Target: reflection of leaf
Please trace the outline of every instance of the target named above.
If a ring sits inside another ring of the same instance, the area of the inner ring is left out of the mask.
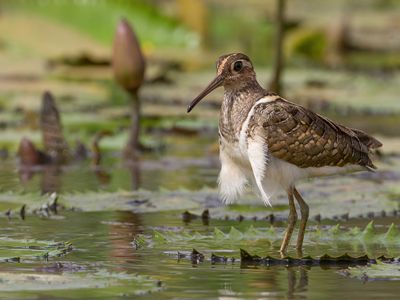
[[[347,276],[357,278],[365,281],[374,280],[400,280],[400,266],[399,262],[393,263],[386,263],[378,261],[377,264],[373,264],[366,266],[352,267],[340,273]]]

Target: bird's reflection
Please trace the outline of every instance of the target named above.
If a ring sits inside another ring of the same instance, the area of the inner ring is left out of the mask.
[[[131,189],[134,190],[138,190],[141,184],[141,175],[140,162],[137,158],[136,160],[130,160],[126,162],[125,161],[125,166],[128,170],[130,174],[131,178]]]
[[[54,192],[60,193],[61,188],[61,184],[62,168],[58,165],[53,165],[31,166],[26,166],[22,165],[19,169],[18,173],[21,184],[25,185],[33,179],[36,174],[41,174],[40,186],[40,190],[42,194],[50,194]]]
[[[288,266],[277,265],[265,267],[265,276],[262,276],[254,282],[251,283],[251,287],[267,292],[273,290],[275,290],[278,285],[283,288],[282,292],[285,294],[287,299],[302,299],[306,298],[306,294],[303,292],[306,292],[308,288],[308,273],[311,267],[307,266]],[[256,269],[263,268],[260,266],[250,265],[241,263],[241,269]]]
[[[110,257],[112,260],[116,260],[120,261],[116,271],[125,271],[129,270],[129,264],[126,263],[131,262],[137,258],[138,254],[134,249],[132,242],[137,234],[141,233],[140,229],[142,226],[142,221],[139,215],[132,212],[123,211],[115,212],[116,217],[114,222],[110,222],[109,227],[109,234],[111,245]]]
[[[41,193],[44,194],[50,194],[55,192],[59,193],[61,188],[61,179],[62,171],[60,166],[58,165],[47,165],[49,166],[44,166],[42,172],[41,189]]]
[[[112,177],[110,173],[101,168],[97,168],[96,166],[93,171],[98,181],[101,185],[108,185],[110,182]]]
[[[298,297],[297,293],[307,291],[308,281],[308,273],[307,275],[308,270],[304,267],[303,266],[299,267],[289,267],[287,268],[288,276],[288,289],[287,293],[288,299],[301,298],[303,297]]]

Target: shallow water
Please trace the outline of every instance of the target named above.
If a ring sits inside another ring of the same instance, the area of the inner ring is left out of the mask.
[[[245,227],[251,224],[258,227],[266,226],[265,222],[246,221],[240,224],[236,221],[212,221],[207,227],[198,220],[186,225],[181,220],[179,212],[148,214],[139,215],[129,212],[85,213],[77,212],[63,212],[63,218],[53,219],[43,219],[36,217],[30,217],[25,221],[0,219],[0,234],[18,238],[35,238],[43,240],[68,240],[72,242],[74,250],[64,257],[47,261],[33,261],[29,263],[1,263],[0,272],[34,273],[41,274],[59,274],[84,273],[94,269],[108,269],[113,272],[123,272],[147,275],[161,281],[161,290],[140,295],[144,298],[203,299],[219,298],[224,299],[336,299],[340,297],[360,299],[374,299],[378,297],[386,299],[397,299],[400,288],[398,281],[366,281],[344,277],[338,273],[344,267],[286,267],[282,266],[270,267],[241,265],[239,261],[213,265],[207,260],[196,265],[185,259],[178,260],[176,256],[168,252],[168,244],[162,252],[159,248],[147,247],[136,249],[132,246],[133,237],[138,233],[149,233],[154,228],[178,228],[183,227],[201,232],[211,231],[215,226],[224,230],[231,225]],[[102,293],[95,289],[75,289],[70,287],[67,292],[63,290],[0,292],[1,299],[78,299],[92,294],[100,299],[125,298],[117,289],[114,294]],[[237,256],[237,248],[212,250],[220,255]],[[75,266],[61,270],[54,267],[55,261],[63,263],[67,266],[71,263]],[[206,245],[199,244],[199,251],[205,253],[209,250]],[[191,251],[190,245],[186,245],[181,251]],[[278,249],[276,244],[271,253],[277,254]],[[313,252],[310,247],[306,247],[305,252]],[[259,254],[268,252],[260,250]]]
[[[66,281],[62,287],[51,287],[31,282],[39,279],[28,276],[28,282],[16,281],[5,286],[14,291],[0,291],[1,299],[79,299],[83,298],[114,299],[129,297],[183,299],[328,299],[346,298],[373,299],[378,297],[386,299],[397,299],[400,292],[399,281],[386,280],[379,281],[345,277],[340,272],[348,267],[296,266],[252,266],[241,264],[239,260],[239,248],[244,248],[253,254],[278,256],[280,240],[270,243],[262,240],[245,244],[233,241],[215,245],[201,239],[158,246],[147,245],[136,249],[133,241],[137,234],[151,235],[154,230],[165,232],[185,230],[195,233],[210,234],[217,228],[227,233],[232,225],[243,231],[251,225],[264,230],[271,225],[265,220],[253,221],[249,219],[239,222],[233,217],[229,220],[213,219],[205,226],[199,218],[187,224],[182,221],[181,210],[176,211],[141,214],[121,211],[102,212],[61,211],[59,215],[48,219],[29,214],[24,222],[13,215],[11,219],[0,218],[0,236],[18,239],[32,239],[50,241],[70,241],[73,246],[73,251],[62,257],[43,259],[24,260],[20,263],[0,263],[0,279],[3,272],[18,274],[55,276],[48,282],[53,282],[59,277]],[[130,166],[122,165],[118,156],[111,151],[104,154],[103,168],[93,168],[88,161],[60,168],[48,167],[31,170],[20,169],[12,157],[1,163],[0,188],[3,192],[44,193],[56,191],[60,193],[99,191],[130,190],[140,188],[156,191],[162,188],[173,190],[183,188],[195,191],[205,186],[215,187],[219,166],[217,153],[210,151],[210,146],[215,140],[214,134],[204,137],[168,137],[166,151],[144,154],[138,163]],[[379,243],[370,245],[354,245],[330,242],[318,244],[306,242],[304,255],[320,256],[325,253],[338,256],[347,252],[354,256],[367,254],[372,257],[383,255],[400,256],[398,245],[388,249]],[[104,287],[102,280],[93,282],[85,278],[100,271],[120,275],[126,273],[150,277],[151,281],[145,284],[127,280],[115,286]],[[189,259],[178,259],[178,252],[190,252],[193,247],[206,255],[205,261],[195,264]],[[376,218],[376,227],[384,233],[391,223],[399,224],[398,217]],[[237,258],[235,262],[213,264],[209,260],[211,253]],[[368,219],[353,219],[339,222],[346,228],[367,226]],[[279,220],[273,225],[283,237],[285,223]],[[339,221],[326,220],[322,223],[329,228]],[[311,222],[309,229],[314,231],[318,224]],[[288,255],[297,256],[292,246]],[[86,287],[77,283],[86,284],[85,280],[90,281]],[[236,207],[238,215],[241,207]]]
[[[200,239],[156,246],[146,245],[136,249],[133,241],[137,234],[151,235],[154,230],[165,232],[185,230],[193,233],[210,234],[217,228],[227,233],[232,225],[242,231],[251,226],[265,230],[271,225],[265,220],[253,221],[248,218],[241,223],[235,220],[211,219],[207,226],[199,218],[187,224],[182,221],[182,210],[142,214],[125,211],[97,212],[61,211],[59,215],[47,219],[29,214],[24,222],[14,215],[9,221],[6,217],[0,218],[0,236],[18,239],[32,239],[48,241],[70,241],[73,246],[73,251],[62,257],[43,259],[24,260],[20,263],[0,263],[0,277],[4,274],[50,275],[50,287],[37,283],[38,279],[34,277],[6,285],[11,291],[0,290],[0,299],[80,299],[84,298],[113,299],[132,297],[182,299],[334,299],[341,297],[359,299],[397,299],[400,292],[399,280],[365,280],[343,276],[341,272],[348,267],[296,266],[252,266],[241,264],[239,260],[239,248],[244,248],[253,254],[278,256],[280,239],[271,243],[262,240],[245,244],[235,241],[219,244],[211,244]],[[111,151],[104,154],[103,168],[95,169],[87,161],[60,168],[48,167],[35,170],[31,172],[19,169],[15,159],[9,158],[1,163],[0,188],[3,192],[44,193],[56,191],[62,194],[72,192],[103,191],[130,190],[140,188],[156,191],[162,188],[172,190],[183,188],[195,191],[205,186],[215,187],[219,166],[217,153],[210,151],[210,146],[215,140],[214,135],[203,137],[168,137],[166,151],[144,154],[138,164],[127,166],[122,165],[118,156]],[[400,256],[398,245],[387,249],[383,244],[359,245],[331,242],[325,243],[306,243],[304,255],[320,256],[325,253],[338,256],[347,252],[355,257],[366,254],[372,257],[383,255]],[[93,282],[86,278],[100,271],[116,274],[137,274],[150,277],[150,282],[145,284],[126,280],[116,286],[104,287],[102,279],[97,279]],[[194,247],[206,256],[206,261],[194,264],[190,259],[178,259],[178,252],[190,252]],[[384,233],[391,223],[399,224],[399,217],[376,218],[376,227]],[[235,262],[213,264],[209,260],[211,253],[237,258]],[[369,219],[351,219],[339,223],[345,228],[357,226],[364,229]],[[279,220],[273,225],[283,237],[285,222]],[[322,224],[329,228],[337,224],[338,220],[324,220]],[[64,286],[56,287],[52,281],[65,280]],[[237,216],[241,211],[239,206],[231,209]],[[317,223],[311,222],[308,230],[315,230]],[[289,255],[297,256],[292,245]],[[213,208],[209,209],[213,218]],[[274,210],[279,211],[279,205]]]
[[[34,192],[40,191],[44,193],[53,192],[70,192],[131,190],[135,190],[139,188],[147,190],[157,190],[161,188],[172,190],[183,188],[194,190],[204,187],[215,187],[219,166],[218,153],[209,153],[208,149],[215,140],[214,135],[203,137],[191,138],[178,136],[165,138],[166,144],[165,150],[156,152],[143,153],[139,161],[129,165],[123,164],[118,152],[107,151],[103,153],[103,161],[101,167],[93,167],[90,162],[90,158],[82,162],[77,162],[67,166],[40,166],[29,169],[18,166],[18,162],[16,158],[11,157],[0,162],[1,169],[0,176],[0,191],[13,191]]]

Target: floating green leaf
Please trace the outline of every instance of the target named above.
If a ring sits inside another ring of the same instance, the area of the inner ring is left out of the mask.
[[[21,239],[22,240],[2,237],[0,240],[0,261],[15,262],[19,262],[22,260],[43,259],[47,259],[53,257],[58,257],[66,254],[72,250],[72,244],[67,242],[42,241]]]
[[[377,263],[366,266],[351,267],[347,270],[339,273],[350,277],[357,278],[364,281],[383,280],[400,280],[400,266],[399,262],[389,263],[385,262],[377,261]]]
[[[367,255],[357,256],[352,256],[346,253],[336,256],[325,254],[321,256],[308,256],[298,257],[284,256],[278,257],[270,256],[262,257],[257,255],[253,255],[243,249],[240,249],[240,262],[242,266],[252,265],[277,266],[275,265],[296,266],[306,265],[309,266],[354,266],[374,264],[391,263],[397,262],[397,267],[399,268],[398,262],[398,258],[388,258],[383,256],[376,258],[372,258]],[[178,258],[180,259],[184,258],[192,260],[193,263],[198,263],[210,260],[211,264],[232,262],[239,261],[233,257],[220,256],[214,253],[209,256],[207,256],[194,249],[191,254],[187,254],[178,253]]]
[[[9,272],[0,272],[0,294],[4,292],[23,291],[27,292],[32,291],[45,291],[50,294],[54,291],[61,290],[68,290],[68,294],[64,295],[65,299],[80,297],[88,298],[92,298],[97,295],[102,297],[107,296],[109,297],[121,295],[139,294],[139,293],[156,291],[160,289],[158,281],[151,278],[134,274],[122,273],[114,273],[102,270],[92,273],[80,273],[52,274],[13,273]],[[87,290],[88,296],[84,297],[82,289]]]
[[[319,257],[314,257],[308,256],[299,258],[295,258],[288,256],[283,257],[279,258],[268,256],[263,258],[257,255],[252,255],[242,249],[240,250],[241,262],[242,264],[261,265],[322,265],[365,265],[369,263],[375,264],[378,260],[374,258],[371,258],[366,255],[356,257],[348,255],[347,252],[339,256],[332,256],[325,254]],[[382,260],[390,261],[394,259],[386,258],[382,258]]]
[[[226,244],[227,243],[238,244],[250,241],[259,241],[265,243],[265,241],[272,243],[282,238],[282,235],[277,233],[275,227],[271,226],[267,228],[256,228],[252,225],[246,229],[241,231],[234,227],[230,228],[229,232],[225,233],[216,227],[212,232],[204,234],[198,232],[194,232],[187,229],[175,232],[162,232],[154,231],[151,237],[143,235],[142,239],[150,244],[171,244],[175,245],[180,242],[185,245],[189,242],[196,243],[202,241],[206,241],[212,245]],[[387,246],[394,246],[400,244],[400,232],[393,223],[386,232],[379,233],[374,227],[373,222],[370,222],[362,231],[357,227],[346,229],[341,229],[339,224],[328,229],[317,228],[315,231],[306,232],[306,242],[311,241],[319,244],[335,242],[340,242],[347,243],[351,245],[357,245],[374,244],[378,243]]]

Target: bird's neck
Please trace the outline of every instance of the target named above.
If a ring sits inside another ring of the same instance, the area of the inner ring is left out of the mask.
[[[221,108],[220,113],[219,130],[221,137],[229,142],[234,143],[238,141],[240,131],[243,123],[246,119],[252,107],[256,102],[258,100],[267,94],[267,91],[263,89],[255,79],[239,85],[229,86],[225,86],[224,99]]]

